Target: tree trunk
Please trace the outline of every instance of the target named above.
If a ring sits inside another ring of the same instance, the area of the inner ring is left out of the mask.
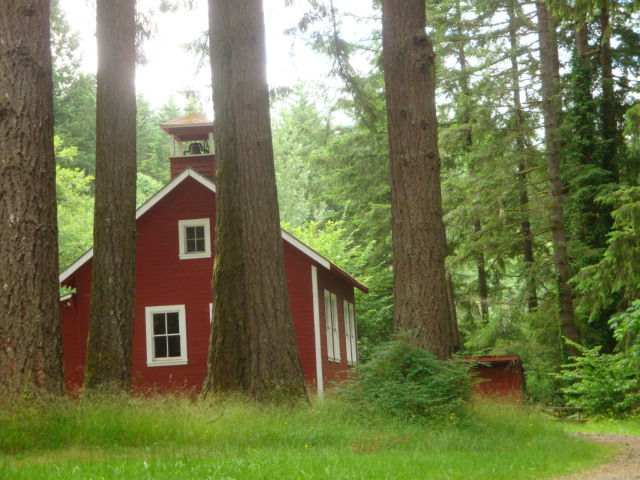
[[[129,391],[131,381],[131,361],[135,290],[135,258],[136,138],[135,59],[135,0],[97,1],[97,33],[98,55],[96,136],[96,184],[94,226],[94,252],[89,334],[84,382],[85,388],[99,388]]]
[[[464,38],[462,13],[459,0],[456,4],[456,24],[458,39],[460,39],[457,43],[457,55],[460,68],[459,86],[461,94],[461,102],[459,96],[458,101],[462,110],[460,114],[460,122],[465,127],[464,144],[464,151],[467,158],[473,149],[473,139],[470,106],[470,94],[469,77],[466,60],[465,45],[461,40]],[[482,250],[479,249],[475,257],[478,280],[478,291],[480,302],[480,306],[482,323],[485,324],[489,321],[489,308],[488,285],[485,263],[485,256]],[[479,218],[473,222],[473,227],[477,238],[480,238],[482,233],[482,223]],[[476,180],[475,166],[469,161],[469,168],[472,179]],[[477,210],[478,216],[480,218],[480,209]]]
[[[217,215],[213,288],[214,309],[207,371],[202,394],[242,391],[258,399],[304,397],[306,393],[293,325],[286,279],[277,198],[266,73],[265,37],[262,4],[261,0],[209,0],[210,38],[214,109],[216,125],[214,131],[217,159]]]
[[[59,297],[54,148],[53,144],[52,81],[49,27],[49,2],[45,0],[3,0],[0,4],[0,377],[0,399],[9,400],[14,395],[29,393],[40,395],[64,393]]]
[[[549,179],[551,229],[553,250],[553,259],[557,274],[557,280],[559,289],[560,319],[563,334],[568,340],[578,342],[578,332],[575,324],[572,293],[569,281],[571,277],[567,249],[563,204],[563,186],[561,178],[560,156],[561,156],[558,132],[560,121],[559,63],[557,47],[555,40],[555,30],[549,10],[544,3],[538,2],[537,7],[542,94],[545,134],[546,162]],[[567,350],[568,354],[572,356],[579,354],[574,346],[568,345]]]
[[[394,254],[394,322],[396,330],[407,332],[412,343],[419,347],[430,349],[442,359],[448,356],[449,309],[445,268],[446,247],[442,209],[440,178],[440,161],[437,142],[437,123],[435,105],[435,56],[432,43],[425,31],[425,4],[423,0],[387,0],[382,3],[383,33],[383,59],[386,94],[391,173],[393,250]]]
[[[531,231],[531,225],[529,217],[529,200],[527,188],[527,173],[528,167],[526,157],[526,140],[522,130],[524,123],[524,118],[520,95],[520,76],[518,57],[519,48],[517,30],[516,1],[512,0],[508,5],[510,53],[512,87],[514,107],[514,116],[516,132],[516,152],[518,156],[517,173],[520,206],[522,219],[521,228],[523,255],[526,266],[526,292],[528,312],[534,311],[538,306],[536,282],[534,271],[535,263],[533,251],[533,241]]]
[[[596,142],[594,134],[595,125],[589,121],[593,113],[589,108],[592,103],[592,70],[589,60],[589,42],[588,29],[586,23],[579,23],[575,25],[575,31],[574,35],[576,56],[578,61],[574,67],[576,78],[572,79],[574,89],[576,98],[574,100],[576,112],[576,120],[577,124],[575,134],[580,140],[578,144],[579,148],[580,162],[586,165],[594,164],[593,153]]]
[[[605,143],[602,159],[602,168],[610,172],[615,175],[617,171],[616,162],[620,148],[621,138],[617,123],[617,109],[615,96],[611,54],[610,35],[610,25],[609,10],[605,1],[601,5],[600,18],[600,28],[601,32],[599,58],[601,70],[602,106],[602,132]],[[616,177],[613,181],[617,181]]]

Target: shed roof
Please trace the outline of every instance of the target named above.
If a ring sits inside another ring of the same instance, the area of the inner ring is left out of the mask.
[[[492,365],[499,366],[504,366],[510,363],[513,363],[517,365],[521,365],[521,358],[517,355],[511,355],[507,356],[490,356],[468,357],[461,360],[467,362],[487,363]]]

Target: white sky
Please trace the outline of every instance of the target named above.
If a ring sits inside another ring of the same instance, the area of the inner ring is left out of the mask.
[[[208,28],[207,0],[195,0],[194,10],[171,13],[155,13],[154,18],[157,29],[155,36],[145,42],[146,64],[137,68],[136,77],[136,88],[151,104],[152,108],[159,108],[172,96],[178,105],[185,104],[185,99],[178,93],[183,90],[200,90],[203,102],[211,102],[210,73],[208,65],[197,72],[197,60],[181,46],[196,39]],[[306,6],[306,0],[296,0],[295,6],[284,7],[285,0],[265,0],[265,20],[267,33],[268,79],[271,86],[293,86],[299,81],[314,81],[327,74],[330,68],[328,61],[305,46],[301,39],[293,39],[282,32],[286,29],[295,26]],[[60,4],[72,29],[81,35],[84,72],[96,72],[95,17],[93,2],[85,0],[60,0]],[[371,0],[349,0],[349,9],[364,15],[371,15]],[[343,35],[349,37],[357,35],[366,36],[362,27],[346,20],[350,24],[343,27]],[[139,8],[157,4],[155,0],[138,0]],[[203,107],[207,116],[212,117],[212,105],[205,103]]]

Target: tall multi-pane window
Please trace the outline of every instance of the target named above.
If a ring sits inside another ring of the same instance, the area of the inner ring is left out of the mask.
[[[173,365],[187,364],[186,322],[185,317],[185,305],[146,307],[147,361],[148,366]]]
[[[347,355],[347,361],[350,365],[356,363],[358,358],[357,353],[357,341],[355,323],[355,312],[353,303],[344,300],[343,303],[343,315],[345,327],[345,335]]]
[[[327,350],[328,359],[336,362],[340,362],[340,346],[339,331],[338,308],[337,295],[326,290],[324,290],[324,303]]]
[[[153,313],[153,329],[154,359],[176,357],[181,357],[179,318],[179,312],[163,312],[161,313]]]

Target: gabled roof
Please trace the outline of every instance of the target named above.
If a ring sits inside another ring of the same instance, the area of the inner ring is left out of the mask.
[[[155,205],[172,191],[180,184],[188,178],[192,178],[216,194],[216,188],[214,182],[210,179],[187,167],[181,174],[177,176],[150,198],[136,210],[136,221],[155,206]],[[314,250],[283,229],[281,229],[283,239],[316,262],[321,266],[331,271],[344,279],[355,287],[368,294],[368,287],[357,280]],[[61,283],[65,282],[70,277],[82,266],[93,257],[93,248],[91,248],[68,267],[60,274],[59,281]]]

